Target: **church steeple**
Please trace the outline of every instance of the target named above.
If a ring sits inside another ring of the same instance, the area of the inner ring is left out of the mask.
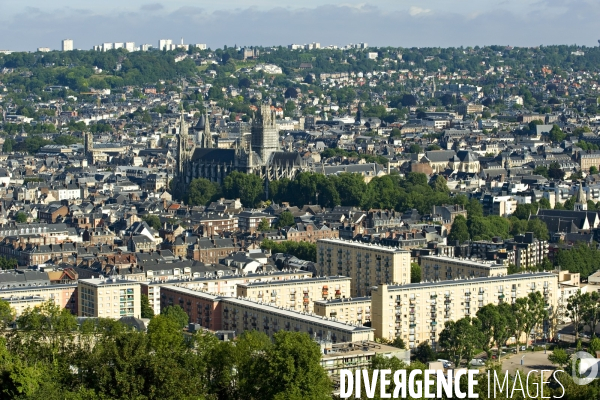
[[[577,195],[575,204],[574,205],[574,210],[577,211],[586,211],[587,209],[587,197],[583,189],[582,183],[580,183]]]

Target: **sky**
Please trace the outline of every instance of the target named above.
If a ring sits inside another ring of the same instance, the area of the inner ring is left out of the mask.
[[[600,0],[376,0],[364,2],[333,0],[281,0],[277,1],[257,0],[173,0],[165,1],[123,0],[81,1],[63,0],[0,0],[0,50],[31,51],[39,47],[60,48],[60,39],[73,38],[75,48],[86,49],[100,43],[134,41],[136,45],[147,43],[156,47],[159,39],[171,39],[179,43],[183,36],[185,43],[206,43],[209,47],[300,44],[318,42],[323,46],[367,42],[370,46],[433,47],[492,45],[530,46],[560,44],[597,46],[599,38]]]

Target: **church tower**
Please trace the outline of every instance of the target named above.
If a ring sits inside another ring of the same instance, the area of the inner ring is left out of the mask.
[[[206,111],[200,118],[198,122],[193,129],[194,129],[196,137],[196,143],[198,147],[203,148],[212,148],[212,135],[210,129],[210,122]]]
[[[269,161],[271,154],[280,150],[279,145],[279,134],[275,119],[275,113],[271,111],[270,106],[262,104],[257,115],[253,120],[251,131],[251,150],[258,154],[262,162],[265,164]]]
[[[177,152],[177,165],[178,177],[180,182],[185,182],[186,168],[187,164],[190,158],[190,154],[193,152],[193,148],[190,150],[188,150],[188,128],[187,124],[184,119],[183,112],[180,117],[179,126],[179,132],[177,138],[178,151]]]
[[[587,209],[587,196],[586,196],[582,186],[582,183],[580,183],[577,195],[576,201],[574,205],[574,210],[577,211],[586,211]]]

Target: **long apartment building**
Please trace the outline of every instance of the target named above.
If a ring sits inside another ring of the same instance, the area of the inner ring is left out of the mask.
[[[435,255],[430,256],[420,256],[421,276],[421,281],[430,281],[488,277],[507,275],[507,266],[493,262],[474,261],[464,258],[458,258]]]
[[[410,252],[396,248],[339,239],[322,239],[317,242],[317,270],[319,274],[324,276],[343,275],[351,278],[351,297],[366,296],[370,294],[370,288],[383,283],[398,284],[405,284],[410,283]]]
[[[318,300],[339,299],[350,297],[350,277],[320,277],[308,279],[288,280],[284,280],[264,282],[256,282],[237,285],[237,297],[245,298],[255,301],[265,303],[279,307],[283,307],[310,313],[314,312],[314,302]]]
[[[111,278],[93,278],[91,279],[80,279],[78,282],[78,305],[79,303],[78,315],[85,317],[101,317],[118,319],[122,317],[129,316],[141,318],[141,302],[140,283],[135,281],[126,280]]]
[[[15,311],[18,317],[29,307],[33,308],[51,299],[57,305],[68,310],[73,314],[77,314],[78,310],[78,288],[77,284],[54,284],[56,285],[17,287],[0,288],[0,299],[7,301]]]
[[[543,296],[550,310],[556,310],[559,295],[558,276],[551,273],[536,273],[532,274],[517,274],[505,276],[419,283],[398,286],[382,285],[372,290],[372,300],[371,321],[377,337],[391,340],[399,336],[406,341],[411,349],[425,341],[435,348],[446,321],[457,320],[467,316],[474,317],[480,308],[488,304],[512,303],[518,298],[527,296],[529,293],[539,291]],[[544,329],[548,328],[545,323]]]
[[[174,285],[216,294],[222,296],[235,297],[237,294],[237,285],[241,284],[270,282],[274,281],[293,280],[299,280],[312,278],[312,273],[307,271],[297,270],[287,270],[261,273],[235,274],[217,274],[217,276],[178,279],[159,282],[143,282],[141,288],[142,294],[148,296],[150,306],[153,308],[155,315],[160,314],[161,300],[161,287],[169,285]]]
[[[314,313],[320,316],[337,319],[338,321],[346,323],[346,322],[363,325],[371,320],[371,297],[360,297],[358,298],[344,298],[324,300],[318,300],[314,301]]]
[[[191,322],[211,330],[227,330],[234,331],[238,335],[246,331],[255,330],[265,333],[271,337],[275,333],[281,330],[305,332],[317,339],[329,339],[334,343],[352,341],[373,340],[373,328],[341,322],[336,320],[286,308],[274,306],[263,302],[257,302],[242,298],[220,296],[177,286],[168,286],[161,288],[165,298],[160,303],[165,307],[169,305],[180,305],[187,313]]]

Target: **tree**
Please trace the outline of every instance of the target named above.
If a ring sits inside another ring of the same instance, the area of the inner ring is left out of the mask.
[[[481,323],[481,328],[483,336],[483,349],[487,354],[489,359],[491,356],[491,348],[492,344],[496,344],[494,338],[502,336],[501,332],[494,332],[497,330],[503,330],[504,328],[503,323],[506,321],[503,321],[496,305],[492,304],[488,304],[477,311],[477,317]]]
[[[158,216],[149,214],[149,215],[142,216],[142,220],[147,223],[150,227],[156,230],[160,230],[162,227],[162,225]]]
[[[399,336],[398,336],[389,344],[392,346],[401,349],[406,349],[406,345],[403,339]]]
[[[18,223],[26,223],[28,218],[26,214],[22,212],[18,212],[15,217],[15,221]]]
[[[186,191],[185,198],[186,203],[193,206],[196,205],[205,205],[216,197],[220,190],[219,186],[207,179],[201,178],[197,178],[192,180]]]
[[[523,325],[525,334],[526,333],[528,337],[532,331],[537,327],[538,327],[543,320],[548,318],[548,313],[546,310],[546,305],[544,300],[540,292],[536,291],[528,294],[527,299],[527,310],[525,315],[526,317]]]
[[[2,151],[5,153],[9,153],[13,151],[13,147],[16,142],[12,139],[8,138],[6,138],[3,144]]]
[[[270,229],[270,225],[269,221],[265,218],[262,218],[257,228],[258,231],[266,231]]]
[[[334,181],[335,187],[339,195],[341,204],[345,206],[352,206],[357,207],[361,206],[364,197],[367,190],[367,185],[364,181],[364,179],[360,174],[354,173],[340,173]]]
[[[294,225],[295,221],[293,214],[292,214],[288,211],[283,211],[279,216],[277,224],[278,227],[286,227]]]
[[[189,319],[188,314],[178,305],[174,305],[172,306],[168,306],[161,310],[161,315],[162,315],[172,320],[182,329],[188,325]]]
[[[541,165],[539,166],[538,166],[534,169],[533,174],[542,176],[548,179],[549,177],[549,173],[548,167],[544,166],[546,165]]]
[[[470,236],[469,235],[469,230],[467,226],[467,220],[461,215],[457,215],[454,220],[451,227],[450,233],[447,239],[450,241],[458,241],[461,243],[465,241],[469,240]]]
[[[561,142],[566,138],[566,134],[557,126],[559,125],[554,124],[552,129],[551,129],[549,133],[549,137],[551,141],[556,143]]]
[[[548,356],[548,360],[553,364],[557,365],[563,369],[568,365],[570,364],[570,357],[567,352],[563,349],[558,347],[555,347],[552,353]]]
[[[401,104],[405,107],[414,106],[417,104],[417,100],[415,96],[410,94],[404,94],[401,100]]]
[[[548,174],[549,178],[562,180],[565,176],[565,172],[563,171],[558,163],[552,163],[549,169],[548,170]]]
[[[284,97],[287,98],[296,98],[298,97],[298,93],[297,89],[293,87],[288,87],[284,93]]]
[[[14,320],[15,316],[15,312],[7,301],[0,299],[0,330],[4,330],[8,324],[12,322]]]
[[[425,364],[436,359],[436,354],[431,347],[427,342],[422,342],[416,347],[414,354],[416,360],[420,362]]]
[[[546,223],[539,219],[534,218],[527,221],[527,231],[532,232],[537,239],[546,241],[549,240],[549,234],[548,229]]]
[[[421,280],[421,268],[419,264],[417,263],[411,263],[411,283],[419,283]]]
[[[544,197],[542,197],[539,202],[538,202],[541,209],[550,209],[552,208],[550,203],[548,199]]]
[[[252,174],[246,174],[238,171],[234,171],[227,176],[224,180],[222,189],[225,197],[234,199],[239,197],[243,205],[250,207],[257,205],[261,200],[261,196],[263,193],[263,181],[259,176]]]
[[[413,145],[412,143],[408,149],[408,152],[413,154],[417,154],[422,152],[422,149],[418,144],[414,143]]]
[[[467,212],[467,216],[468,218],[479,217],[483,217],[483,207],[479,200],[475,198],[471,198],[467,204],[465,208]]]
[[[589,170],[589,173],[592,174],[598,174],[598,168],[595,166],[591,166]]]
[[[474,350],[482,345],[485,339],[481,327],[481,322],[476,318],[465,317],[456,321],[446,321],[444,328],[439,337],[439,344],[448,354],[450,359],[458,368],[460,361],[464,358],[469,362],[472,358]]]
[[[447,181],[443,176],[439,175],[433,179],[431,180],[430,185],[432,189],[436,192],[447,193],[449,192],[449,189],[447,185]]]
[[[515,328],[514,330],[516,339],[518,343],[522,336],[525,331],[527,334],[527,339],[529,336],[529,332],[526,331],[525,326],[527,322],[528,310],[527,298],[517,298],[512,305],[512,311],[514,315],[515,321]],[[516,347],[517,354],[519,350],[519,346]]]
[[[144,318],[150,318],[154,317],[154,311],[152,307],[150,305],[148,296],[142,293],[141,298],[141,317]]]
[[[600,294],[595,291],[587,293],[590,294],[586,298],[583,316],[585,323],[590,329],[592,337],[596,337],[596,328],[600,319]]]
[[[397,128],[392,128],[391,132],[390,133],[390,137],[394,138],[401,137],[402,135],[401,130]]]
[[[273,345],[266,350],[266,354],[262,377],[264,387],[259,398],[277,400],[292,399],[297,400],[304,399],[325,400],[330,399],[331,387],[331,382],[324,369],[320,366],[321,352],[319,345],[312,340],[307,333],[279,331],[273,335]]]
[[[582,294],[580,289],[576,294],[571,296],[567,301],[566,314],[571,320],[573,324],[575,332],[575,340],[577,341],[579,338],[579,333],[583,326],[584,316],[586,311],[586,307],[587,297],[588,293]]]

